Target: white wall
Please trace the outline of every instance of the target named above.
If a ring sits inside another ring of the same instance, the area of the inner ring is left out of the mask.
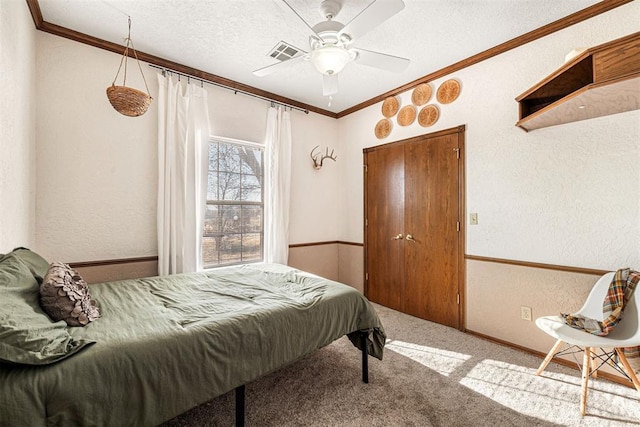
[[[105,90],[112,81],[122,56],[45,33],[38,33],[37,95],[38,103],[37,138],[38,142],[37,221],[37,250],[47,258],[74,262],[156,255],[157,127],[157,107],[154,101],[146,114],[136,118],[122,116],[113,110],[106,97]],[[337,140],[337,120],[323,116],[293,111],[291,115],[293,142],[293,172],[291,226],[290,235],[291,243],[336,240],[338,236],[338,211],[337,207],[338,166],[330,162],[320,172],[313,169],[308,154],[315,145],[330,146],[341,156]],[[214,135],[259,142],[264,140],[268,102],[205,84],[209,93],[211,121]],[[143,63],[143,69],[153,97],[157,94],[156,71]],[[126,85],[138,88],[144,87],[136,67],[131,67]]]
[[[37,39],[37,147],[38,151],[37,210],[37,250],[48,259],[71,262],[156,255],[155,229],[157,161],[155,137],[157,109],[154,103],[145,115],[135,118],[126,117],[116,112],[107,101],[105,90],[113,81],[120,59],[117,55],[39,31]],[[130,63],[127,85],[142,89],[144,85],[134,63]],[[157,91],[153,73],[145,66],[146,76],[154,98]]]
[[[478,212],[480,225],[468,226],[466,254],[601,269],[613,269],[624,266],[640,267],[640,159],[640,111],[636,111],[527,132],[515,127],[518,109],[514,98],[562,65],[566,54],[575,47],[594,46],[636,32],[640,21],[640,2],[633,2],[599,16],[432,82],[433,92],[447,78],[457,78],[462,84],[461,96],[452,104],[440,105],[440,119],[433,127],[423,128],[416,123],[403,129],[395,123],[389,138],[378,140],[374,134],[375,124],[383,117],[378,104],[339,119],[339,136],[342,142],[345,161],[340,164],[340,180],[350,184],[340,190],[345,220],[341,224],[341,240],[362,242],[362,148],[466,124],[466,194],[467,212]],[[401,95],[403,105],[411,104],[410,91]]]
[[[5,253],[17,246],[32,247],[35,243],[35,191],[36,187],[35,150],[35,101],[36,97],[35,82],[35,71],[36,55],[35,28],[25,1],[18,0],[1,0],[0,5],[0,92],[2,99],[0,106],[0,252]]]

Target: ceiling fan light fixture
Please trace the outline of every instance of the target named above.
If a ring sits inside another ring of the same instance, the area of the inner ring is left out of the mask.
[[[327,75],[332,75],[340,72],[352,58],[348,51],[346,49],[333,45],[327,45],[316,49],[311,52],[311,61],[315,68],[321,73]]]

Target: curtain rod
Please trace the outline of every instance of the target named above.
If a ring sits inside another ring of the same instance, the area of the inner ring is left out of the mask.
[[[226,89],[234,92],[264,100],[271,103],[272,106],[279,105],[300,111],[306,113],[304,114],[309,114],[309,110],[278,101],[265,97],[245,91],[227,86],[222,84],[198,77],[177,71],[164,67],[158,66],[153,64],[149,64],[150,67],[158,69],[162,71],[164,76],[165,73],[175,74],[179,76],[183,76],[198,81]]]

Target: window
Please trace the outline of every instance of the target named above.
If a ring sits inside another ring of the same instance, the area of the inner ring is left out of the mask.
[[[213,137],[209,145],[209,158],[207,196],[207,205],[204,225],[202,246],[203,266],[207,268],[224,265],[263,261],[263,148],[256,144]]]

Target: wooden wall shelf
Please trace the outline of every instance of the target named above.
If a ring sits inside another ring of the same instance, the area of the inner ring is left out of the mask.
[[[567,62],[560,68],[527,91],[516,98],[519,105],[519,121],[515,124],[526,131],[633,110],[640,109],[640,32],[591,48]]]

